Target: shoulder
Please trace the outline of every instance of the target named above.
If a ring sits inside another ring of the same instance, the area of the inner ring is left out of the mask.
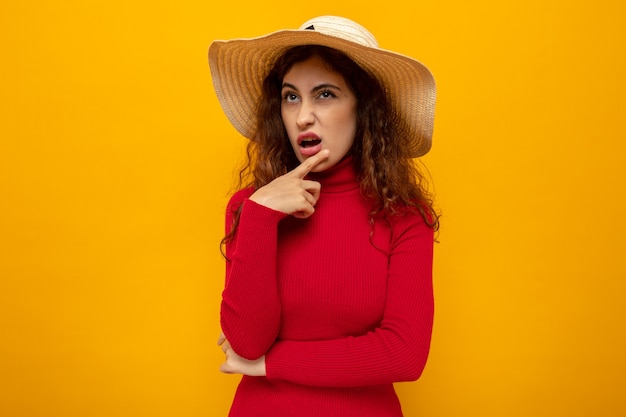
[[[397,211],[394,215],[390,215],[386,216],[386,219],[392,232],[392,236],[397,239],[404,236],[423,237],[433,239],[434,234],[434,230],[432,226],[428,224],[424,217],[429,215],[427,211],[426,214],[421,213],[417,207],[403,207]]]
[[[235,216],[242,206],[245,200],[251,196],[254,191],[253,187],[248,187],[239,190],[232,194],[226,206],[226,217]]]
[[[234,193],[230,198],[227,205],[227,209],[230,211],[233,210],[237,210],[240,205],[248,198],[253,194],[254,190],[252,187],[248,187],[239,190]]]
[[[413,207],[404,207],[396,211],[394,214],[385,215],[385,217],[389,222],[392,225],[396,227],[424,227],[429,228],[421,212],[417,208]]]
[[[428,253],[427,247],[431,247],[434,243],[434,229],[428,225],[417,208],[414,210],[406,209],[408,210],[397,211],[392,214],[380,214],[375,217],[370,238],[375,246],[390,255],[401,253]]]

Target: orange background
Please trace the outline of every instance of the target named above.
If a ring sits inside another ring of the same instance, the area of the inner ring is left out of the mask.
[[[219,252],[223,209],[245,141],[230,127],[213,94],[206,56],[210,40],[259,35],[282,28],[291,28],[318,14],[338,14],[358,20],[376,35],[382,47],[416,57],[428,65],[436,76],[439,91],[433,151],[423,159],[432,176],[443,223],[435,257],[436,319],[431,358],[419,382],[398,385],[407,416],[482,417],[626,416],[625,251],[626,244],[625,195],[626,137],[624,133],[626,84],[625,7],[619,0],[579,1],[431,1],[390,3],[323,0],[305,5],[292,2],[211,2],[3,0],[0,13],[0,415],[10,417],[225,416],[238,379],[217,372],[222,356],[216,345],[223,262]]]

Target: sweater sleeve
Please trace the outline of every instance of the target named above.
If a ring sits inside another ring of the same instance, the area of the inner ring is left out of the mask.
[[[222,297],[220,319],[222,330],[236,353],[245,359],[256,359],[264,355],[276,339],[280,326],[281,310],[278,295],[276,272],[277,231],[279,221],[286,216],[284,213],[267,208],[248,199],[252,190],[243,190],[233,196],[228,205],[226,215],[226,232],[230,232],[235,211],[241,209],[238,226],[232,240],[226,244],[226,279]]]
[[[383,317],[378,327],[364,335],[331,340],[313,341],[277,341],[266,356],[267,377],[271,380],[284,380],[304,385],[334,387],[348,387],[372,385],[417,380],[425,367],[430,347],[434,310],[433,287],[432,283],[433,231],[416,215],[401,218],[393,228],[395,238],[391,248],[387,280],[387,297]]]

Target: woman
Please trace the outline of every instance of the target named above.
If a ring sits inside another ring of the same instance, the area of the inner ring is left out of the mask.
[[[433,320],[432,253],[438,218],[421,176],[412,159],[430,150],[433,123],[435,88],[431,74],[422,64],[408,57],[379,49],[373,36],[363,27],[345,18],[322,16],[306,22],[300,29],[280,31],[260,38],[213,42],[208,53],[215,89],[226,115],[237,130],[249,139],[248,162],[242,173],[244,181],[227,206],[225,243],[226,283],[222,298],[220,346],[227,357],[220,371],[243,375],[230,410],[230,416],[360,416],[403,416],[392,383],[416,380],[421,374],[428,356]]]

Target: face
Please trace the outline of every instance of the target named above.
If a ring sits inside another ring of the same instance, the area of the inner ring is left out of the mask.
[[[308,60],[297,63],[284,75],[282,86],[281,116],[291,144],[297,158],[301,162],[324,149],[328,149],[330,153],[329,158],[317,166],[313,171],[323,171],[333,166],[349,152],[353,144],[356,130],[356,114],[357,102],[356,97],[340,74],[328,68],[327,64],[320,57],[313,57]]]

